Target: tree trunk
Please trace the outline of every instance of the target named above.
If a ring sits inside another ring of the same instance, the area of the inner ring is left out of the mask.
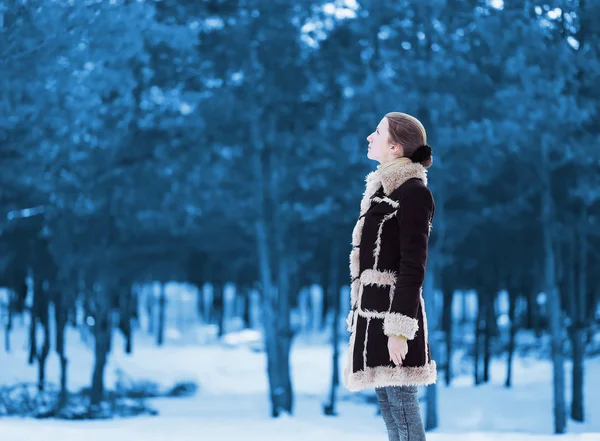
[[[436,207],[436,211],[435,246],[430,246],[428,254],[428,259],[423,291],[428,322],[429,350],[430,359],[434,361],[437,350],[437,343],[436,337],[439,327],[437,306],[435,300],[435,289],[439,283],[439,279],[443,269],[443,255],[444,245],[448,236],[447,231],[448,229],[445,214],[445,204],[446,196],[442,189],[438,189],[436,193],[437,200]],[[438,409],[437,386],[435,383],[426,387],[426,395],[427,405],[425,419],[425,430],[432,430],[438,427]],[[421,111],[423,118],[421,121],[430,121],[430,116],[429,109],[423,107]]]
[[[196,285],[197,290],[196,307],[197,315],[199,320],[201,321],[204,316],[203,307],[203,303],[204,297],[203,292],[204,288],[204,284],[200,285]]]
[[[166,299],[166,284],[161,282],[160,290],[159,305],[158,331],[157,334],[157,345],[162,346],[164,342],[165,319]]]
[[[585,329],[578,325],[577,324],[573,332],[572,342],[573,360],[572,381],[573,383],[571,411],[571,418],[576,421],[582,422],[585,420],[584,415],[584,365],[585,343]]]
[[[587,268],[587,264],[588,244],[584,229],[580,226],[578,237],[579,247],[577,285],[574,298],[575,305],[575,316],[573,320],[572,345],[573,368],[572,373],[572,385],[573,389],[571,411],[571,418],[576,421],[582,422],[585,420],[584,403],[584,366],[586,326]],[[582,206],[580,223],[585,226],[586,218],[586,208]]]
[[[279,377],[283,387],[281,394],[280,400],[283,404],[283,408],[288,414],[292,415],[294,401],[291,378],[290,361],[290,354],[292,335],[290,323],[289,298],[290,294],[289,277],[290,272],[289,257],[282,252],[279,259],[278,272],[278,328],[279,332],[278,341],[278,356],[280,360],[278,365],[279,371]]]
[[[44,339],[41,351],[37,356],[38,360],[38,390],[42,391],[44,388],[46,369],[46,363],[48,355],[50,351],[50,340],[49,317],[49,313],[48,309],[49,305],[48,297],[49,293],[42,288],[42,283],[40,286],[36,288],[36,292],[39,288],[41,295],[37,304],[38,311],[37,314],[44,333]]]
[[[31,304],[30,309],[30,316],[29,339],[29,351],[28,364],[31,365],[33,364],[37,354],[37,319],[39,298],[42,294],[38,292],[38,284],[34,281],[32,306]]]
[[[335,245],[331,247],[329,266],[329,282],[330,293],[327,297],[331,299],[333,306],[332,337],[332,344],[333,348],[332,353],[332,377],[329,402],[324,408],[325,415],[336,415],[336,392],[339,385],[339,345],[340,314],[341,302],[339,280],[339,248]]]
[[[512,385],[512,372],[513,362],[515,347],[515,343],[517,327],[515,321],[515,315],[517,298],[516,293],[516,287],[509,287],[509,340],[508,345],[507,368],[507,373],[505,383],[505,387],[510,388]]]
[[[528,309],[529,314],[531,319],[531,326],[537,339],[541,338],[542,334],[542,321],[540,317],[540,308],[537,302],[537,297],[539,293],[537,290],[531,292],[529,296]]]
[[[278,367],[279,360],[277,348],[277,328],[278,324],[275,316],[276,298],[277,296],[272,281],[272,271],[269,246],[266,226],[263,220],[256,221],[256,232],[258,252],[263,295],[263,327],[267,357],[267,372],[269,384],[269,392],[271,403],[271,413],[272,417],[278,417],[281,410],[284,406],[281,399],[281,392],[284,390]]]
[[[531,273],[533,277],[530,283],[526,284],[529,288],[524,292],[527,292],[527,308],[528,320],[526,329],[533,330],[537,339],[540,339],[542,335],[542,323],[540,311],[540,307],[538,303],[538,296],[540,292],[544,290],[544,283],[543,281],[545,277],[544,272],[544,260],[542,256],[533,263],[533,267]],[[536,281],[538,282],[531,283],[531,282]]]
[[[321,331],[326,330],[327,322],[327,317],[330,310],[330,305],[331,301],[329,297],[331,290],[331,286],[336,284],[331,280],[331,274],[332,270],[329,266],[332,264],[331,260],[331,256],[324,252],[325,256],[323,260],[323,274],[326,274],[323,278],[322,287],[323,293],[322,300],[321,304],[322,304],[320,317],[320,327],[312,328]]]
[[[429,261],[425,279],[424,288],[425,303],[427,310],[428,331],[429,339],[429,352],[432,360],[436,352],[437,342],[435,338],[438,327],[436,306],[435,301],[436,278],[438,275],[437,269],[432,258]],[[425,419],[425,430],[429,431],[438,427],[438,401],[437,386],[435,383],[426,387],[426,395],[427,405]],[[431,255],[436,255],[434,251]]]
[[[289,237],[287,213],[279,208],[281,198],[279,193],[282,183],[286,183],[286,167],[271,151],[269,157],[269,166],[270,174],[267,182],[269,182],[268,195],[270,195],[272,216],[268,217],[272,222],[272,226],[276,261],[278,262],[278,309],[280,361],[279,360],[280,378],[283,388],[282,395],[280,399],[283,405],[282,409],[290,415],[293,415],[294,399],[290,366],[290,352],[293,334],[291,327],[290,306],[290,282],[296,278],[291,276],[295,271],[292,258]],[[275,153],[280,153],[282,149],[275,149]],[[276,125],[274,120],[271,128]],[[271,146],[274,140],[270,139]]]
[[[473,353],[474,371],[474,381],[475,385],[479,385],[481,383],[480,370],[480,359],[481,337],[481,330],[482,312],[484,308],[482,297],[481,290],[477,290],[477,315],[474,328],[475,330],[474,349]]]
[[[68,315],[68,306],[65,297],[64,291],[60,291],[55,293],[54,303],[55,311],[56,341],[56,352],[59,357],[60,363],[60,390],[58,403],[58,407],[61,408],[66,405],[68,396],[67,383],[67,369],[68,361],[65,354],[65,333]]]
[[[133,294],[133,287],[129,284],[124,284],[117,287],[119,294],[119,327],[125,339],[125,353],[130,354],[132,353],[132,327],[131,322],[135,306],[134,304],[135,298]]]
[[[486,296],[485,305],[485,317],[484,340],[484,354],[483,377],[483,382],[487,384],[490,380],[490,364],[492,356],[492,344],[495,321],[494,294],[492,292]]]
[[[15,304],[15,298],[16,296],[14,290],[10,289],[8,293],[7,317],[5,328],[5,351],[8,353],[11,349],[10,340],[10,336],[12,329],[13,324],[12,323],[13,311]]]
[[[214,282],[213,285],[213,306],[212,310],[214,314],[217,314],[215,318],[218,326],[218,338],[224,337],[225,333],[225,325],[224,321],[225,313],[225,301],[224,284],[220,282]]]
[[[445,383],[449,387],[452,377],[452,361],[453,339],[453,325],[452,306],[454,295],[454,291],[450,286],[445,286],[443,294],[443,309],[442,316],[443,330],[445,335],[446,349]]]
[[[544,181],[542,187],[541,201],[542,213],[542,230],[544,253],[545,290],[547,297],[550,325],[553,372],[553,397],[554,419],[554,430],[556,434],[565,433],[566,429],[565,382],[564,364],[562,347],[563,329],[561,314],[560,298],[555,277],[556,265],[553,230],[555,217],[550,182],[550,172],[547,164],[543,164]],[[547,160],[547,152],[543,152],[542,161]]]
[[[252,164],[256,186],[256,205],[258,213],[255,222],[255,230],[263,295],[264,332],[267,356],[267,369],[271,402],[271,416],[276,417],[283,411],[291,414],[293,402],[289,364],[289,352],[291,339],[289,309],[289,294],[287,277],[290,263],[284,248],[284,234],[286,223],[286,214],[278,210],[279,199],[278,192],[281,181],[278,173],[285,172],[282,161],[275,163],[274,153],[268,147],[276,144],[276,115],[271,111],[266,122],[257,105],[252,115],[249,126],[252,149]],[[252,46],[249,56],[249,68],[259,69],[261,65],[256,52],[256,48]],[[276,266],[278,270],[277,289],[272,269]],[[261,131],[261,127],[266,127],[267,131]],[[258,97],[252,96],[252,100]]]
[[[110,342],[111,326],[110,321],[109,294],[104,285],[99,289],[94,288],[95,324],[94,328],[95,344],[95,361],[91,389],[90,405],[93,408],[99,405],[103,399],[104,393],[104,371],[106,364]]]
[[[249,329],[251,326],[251,291],[249,287],[244,287],[243,294],[243,312],[242,317],[244,325],[244,328]]]
[[[593,288],[588,285],[588,250],[589,244],[585,233],[586,227],[589,223],[587,202],[582,202],[580,207],[579,220],[579,270],[577,296],[577,318],[575,322],[573,356],[573,400],[571,410],[571,416],[574,420],[583,422],[585,418],[584,403],[584,367],[585,347],[587,342],[592,342],[593,330],[590,325],[594,319],[595,311],[597,307],[597,302],[587,303],[587,292]],[[577,16],[581,17],[579,29],[575,36],[581,45],[578,54],[586,58],[590,44],[598,46],[593,36],[598,33],[594,27],[594,13],[590,9],[594,10],[593,2],[581,0],[578,4]],[[589,80],[589,72],[579,67],[577,72],[578,84],[578,103],[582,109],[590,98],[586,98],[591,89],[596,90],[597,86],[593,86],[594,82]],[[582,137],[586,137],[584,132]]]
[[[282,246],[281,239],[275,238],[274,247],[270,247],[271,240],[269,240],[268,231],[272,230],[276,236],[278,231],[267,228],[267,213],[268,187],[264,184],[271,181],[265,177],[261,155],[256,154],[254,158],[255,173],[259,187],[259,215],[255,225],[259,262],[259,266],[263,291],[263,305],[264,329],[267,357],[267,368],[271,406],[271,415],[277,418],[282,411],[290,413],[292,409],[291,382],[289,371],[289,315],[287,283],[285,279],[287,275],[287,263],[282,255],[277,255],[275,260],[270,253],[279,251]],[[279,275],[278,279],[279,291],[273,282],[272,262],[279,262]]]
[[[155,313],[154,309],[155,301],[155,294],[153,286],[150,290],[145,289],[145,302],[146,312],[148,320],[148,327],[147,331],[149,335],[154,335],[156,326],[155,325]]]

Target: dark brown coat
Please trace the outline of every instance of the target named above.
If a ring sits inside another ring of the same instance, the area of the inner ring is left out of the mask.
[[[350,343],[348,361],[344,376],[344,383],[349,390],[356,391],[364,388],[398,385],[426,385],[436,382],[436,366],[429,353],[427,321],[422,293],[426,267],[428,243],[435,207],[432,195],[427,186],[426,170],[421,164],[404,161],[400,161],[368,175],[365,193],[361,202],[360,216],[353,231],[352,243],[353,247],[350,257],[351,287],[351,310],[347,320],[350,333]],[[401,366],[396,366],[390,361],[387,345],[389,335],[404,335],[408,340],[408,353]]]

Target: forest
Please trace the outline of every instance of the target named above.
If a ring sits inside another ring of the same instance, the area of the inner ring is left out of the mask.
[[[28,355],[23,363],[38,364],[38,389],[45,389],[45,361],[54,350],[62,362],[57,408],[69,405],[67,330],[85,328],[93,338],[94,366],[90,373],[89,407],[100,406],[107,397],[103,376],[115,332],[124,335],[128,352],[134,351],[140,316],[157,317],[148,329],[160,347],[164,339],[168,282],[184,283],[194,288],[197,319],[217,325],[219,338],[227,334],[226,320],[239,315],[243,328],[260,328],[264,341],[271,417],[294,411],[294,388],[290,372],[290,350],[302,330],[297,318],[312,308],[311,325],[328,332],[333,359],[331,394],[325,412],[334,413],[346,336],[343,324],[348,308],[348,254],[366,174],[375,167],[366,157],[366,137],[389,110],[417,115],[426,128],[435,159],[427,178],[436,203],[424,292],[432,335],[431,343],[441,382],[426,389],[426,427],[438,426],[437,389],[453,381],[453,350],[466,349],[476,384],[488,382],[490,358],[507,356],[506,387],[511,385],[511,364],[520,331],[531,331],[551,361],[554,433],[565,433],[568,420],[584,421],[584,361],[600,352],[600,44],[600,0],[513,1],[401,0],[271,1],[248,0],[0,0],[0,288],[0,312],[6,353],[11,351],[11,331],[17,322],[28,325]],[[572,379],[566,379],[565,362],[573,362]],[[162,287],[148,295],[148,286]]]

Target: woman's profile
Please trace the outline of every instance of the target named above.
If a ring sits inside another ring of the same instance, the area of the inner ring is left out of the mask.
[[[436,365],[429,352],[427,321],[422,291],[425,275],[429,237],[435,208],[433,197],[427,186],[427,169],[432,163],[432,150],[427,144],[425,128],[417,119],[404,113],[390,112],[382,119],[373,133],[368,136],[368,158],[379,162],[378,168],[366,177],[366,187],[360,206],[360,214],[352,234],[352,250],[350,256],[351,290],[351,310],[347,319],[350,341],[348,360],[344,375],[345,386],[351,391],[374,387],[390,441],[410,440],[415,441],[426,440],[417,395],[417,387],[436,383]]]

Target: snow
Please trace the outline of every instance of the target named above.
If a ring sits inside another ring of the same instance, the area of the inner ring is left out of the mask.
[[[266,406],[249,397],[236,400],[220,400],[202,404],[197,400],[177,400],[173,403],[163,402],[164,413],[157,417],[143,417],[132,419],[103,422],[76,422],[13,420],[0,421],[0,431],[3,439],[14,441],[82,441],[126,441],[130,440],[159,441],[170,439],[180,441],[204,440],[215,441],[241,440],[246,441],[280,440],[289,441],[361,441],[386,440],[387,436],[378,417],[372,411],[356,406],[345,405],[339,409],[348,415],[344,418],[328,417],[321,416],[315,402],[305,399],[298,402],[298,417],[271,420],[265,417]],[[472,432],[463,434],[433,433],[427,435],[428,441],[554,441],[557,437],[550,435]],[[600,439],[600,434],[560,436],[560,441],[590,441]]]
[[[230,336],[227,344],[198,344],[168,340],[163,348],[157,348],[152,339],[140,332],[134,338],[134,354],[126,355],[121,335],[116,333],[106,373],[108,387],[114,384],[117,369],[122,369],[136,380],[152,379],[167,387],[178,381],[196,381],[200,387],[196,397],[154,400],[150,403],[160,411],[159,416],[86,422],[8,418],[0,419],[0,439],[10,441],[87,441],[139,439],[146,441],[171,439],[178,440],[264,440],[359,441],[387,439],[384,425],[374,406],[363,399],[372,392],[351,394],[340,387],[336,417],[324,416],[321,409],[329,394],[331,349],[322,343],[310,344],[303,338],[294,345],[291,359],[295,398],[295,416],[275,419],[269,417],[265,355],[247,346],[255,336],[250,332]],[[458,377],[449,388],[441,382],[438,390],[440,427],[427,435],[429,441],[548,441],[553,440],[551,366],[549,362],[528,358],[516,358],[514,366],[514,386],[510,390],[503,387],[505,364],[503,360],[495,360],[491,368],[492,383],[474,388],[470,376]],[[600,359],[586,360],[585,423],[568,422],[568,435],[561,436],[560,440],[600,440]],[[27,353],[25,329],[16,329],[11,339],[14,350],[10,353],[0,352],[0,386],[21,381],[35,381],[38,368],[26,364]],[[68,335],[69,387],[73,390],[90,384],[93,355],[77,331],[70,330]],[[53,352],[48,361],[48,379],[57,383],[59,368],[57,356]],[[567,364],[567,380],[571,371]],[[346,362],[342,353],[341,364]]]

